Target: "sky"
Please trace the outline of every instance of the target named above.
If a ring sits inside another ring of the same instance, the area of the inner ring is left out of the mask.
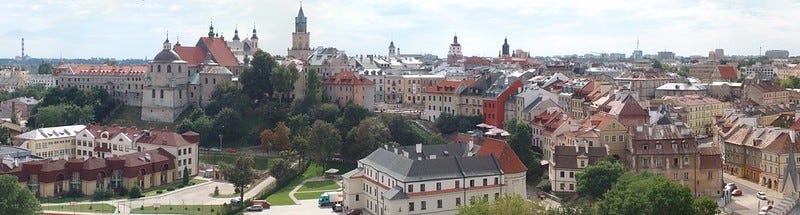
[[[661,51],[672,51],[681,56],[704,55],[717,48],[723,48],[727,55],[758,55],[760,50],[777,49],[789,50],[792,55],[800,54],[800,26],[793,22],[800,7],[800,0],[722,0],[718,1],[678,0],[617,1],[510,0],[305,0],[302,4],[308,23],[312,46],[337,47],[350,55],[367,54],[387,54],[389,42],[394,41],[401,54],[428,53],[445,57],[454,35],[458,35],[465,56],[497,56],[504,38],[508,38],[511,49],[522,49],[536,56],[602,53],[623,53],[630,55],[638,39],[640,49],[649,55]],[[158,53],[168,31],[170,41],[179,40],[182,45],[194,45],[201,36],[207,35],[211,21],[216,31],[229,40],[237,27],[241,37],[250,35],[254,25],[258,32],[260,48],[277,55],[284,55],[291,42],[294,20],[301,3],[293,0],[4,0],[0,6],[0,58],[9,58],[20,55],[20,38],[25,38],[26,54],[33,57],[64,58],[110,57],[119,59],[136,58],[152,58]]]

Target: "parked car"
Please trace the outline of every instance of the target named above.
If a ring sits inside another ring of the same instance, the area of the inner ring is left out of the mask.
[[[760,191],[758,192],[757,193],[757,198],[763,200],[767,200],[767,197],[765,193],[766,192]]]
[[[240,199],[236,198],[232,198],[231,200],[230,198],[230,203],[233,204],[237,204],[241,202]]]
[[[737,189],[739,188],[735,185],[727,186],[727,184],[723,191],[732,191]]]
[[[271,205],[270,203],[265,200],[252,200],[253,205],[259,205],[263,207],[265,209],[269,209]]]
[[[342,204],[336,203],[338,204],[335,204],[332,208],[333,211],[336,212],[341,212],[343,211],[343,207]]]
[[[247,206],[246,211],[263,211],[264,208],[262,206],[258,205],[253,205],[248,207]]]
[[[742,191],[740,189],[736,189],[732,191],[731,194],[733,196],[740,196],[742,195]]]

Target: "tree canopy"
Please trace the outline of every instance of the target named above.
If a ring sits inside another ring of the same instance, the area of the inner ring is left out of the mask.
[[[311,133],[309,137],[309,142],[315,144],[315,147],[310,147],[308,153],[313,161],[326,161],[342,148],[342,138],[338,129],[333,124],[318,120],[312,124]]]
[[[288,98],[288,96],[294,89],[294,85],[299,77],[299,72],[293,64],[287,67],[283,66],[278,67],[272,72],[270,80],[275,92],[282,94],[279,97],[279,101],[283,101],[283,98]]]
[[[212,127],[214,128],[217,134],[222,134],[224,139],[228,139],[235,140],[239,138],[243,134],[244,134],[242,126],[242,119],[240,113],[235,111],[230,108],[224,108],[215,116]]]
[[[0,175],[0,193],[4,193],[0,197],[0,210],[4,214],[18,214],[22,215],[35,214],[41,209],[40,205],[38,201],[30,190],[25,188],[21,187],[16,176],[8,174]]]
[[[368,118],[361,121],[358,126],[351,129],[347,136],[353,136],[353,142],[347,141],[346,142],[344,149],[343,157],[353,160],[356,160],[365,157],[371,153],[376,149],[384,145],[396,145],[396,143],[390,143],[391,133],[384,123],[374,117],[372,118]]]
[[[253,155],[248,153],[242,156],[238,156],[232,164],[224,163],[221,166],[221,174],[224,175],[227,181],[234,185],[234,187],[240,191],[240,200],[244,201],[243,197],[244,193],[244,188],[254,180],[257,179],[258,176],[253,168],[254,166],[254,160]]]
[[[629,173],[623,174],[618,180],[596,205],[595,210],[595,214],[651,214],[655,215],[680,214],[696,214],[693,205],[692,195],[688,187],[674,183],[665,177],[646,172],[637,174]]]
[[[625,171],[622,165],[617,163],[613,163],[606,161],[602,161],[588,166],[576,175],[577,185],[577,192],[582,195],[588,196],[596,199],[602,197],[605,192],[608,191],[617,180]]]
[[[492,203],[487,200],[476,196],[470,197],[470,204],[461,206],[458,208],[457,215],[473,215],[496,214],[532,215],[537,215],[546,213],[546,208],[539,202],[532,202],[525,199],[518,195],[504,195],[496,198]]]
[[[273,88],[271,80],[273,70],[278,64],[270,54],[260,50],[259,50],[254,53],[252,60],[250,62],[252,66],[246,67],[240,75],[239,81],[241,81],[243,91],[249,96],[251,100],[259,100],[265,98],[266,94],[272,96]]]

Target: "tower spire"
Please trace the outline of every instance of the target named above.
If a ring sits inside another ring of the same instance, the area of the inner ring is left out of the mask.
[[[214,31],[213,22],[213,18],[210,22],[210,24],[208,36],[210,38],[214,38],[215,34]]]

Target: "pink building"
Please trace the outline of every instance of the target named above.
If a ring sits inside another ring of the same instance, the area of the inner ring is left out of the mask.
[[[374,82],[366,78],[362,75],[356,75],[353,71],[337,72],[333,77],[323,80],[323,97],[332,102],[337,104],[341,107],[343,107],[350,101],[351,101],[369,110],[373,110],[374,104],[374,97],[375,93]]]

